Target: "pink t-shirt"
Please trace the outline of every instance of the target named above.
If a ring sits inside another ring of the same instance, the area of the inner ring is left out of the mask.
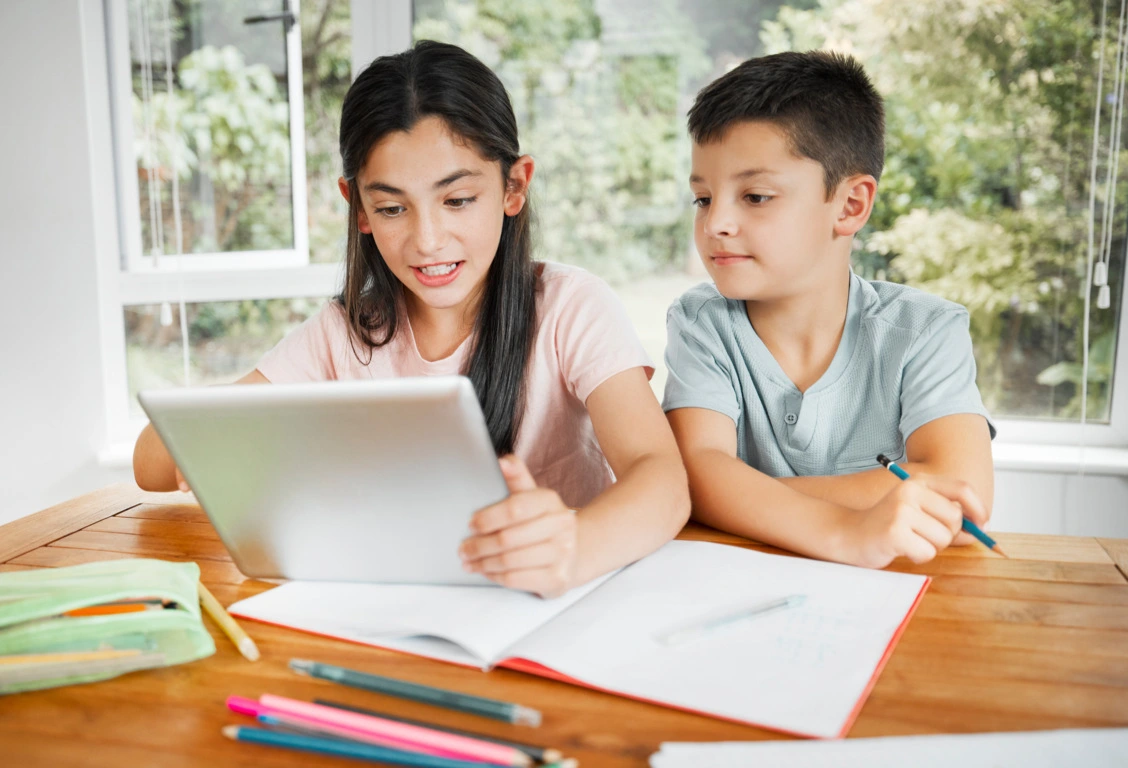
[[[598,443],[584,403],[592,392],[611,376],[634,367],[644,367],[648,379],[653,373],[653,366],[618,298],[604,281],[581,268],[545,262],[537,301],[538,329],[528,370],[528,401],[514,450],[527,464],[538,485],[556,490],[569,507],[582,507],[612,482],[613,476]],[[463,343],[447,358],[428,362],[420,356],[409,323],[403,323],[390,343],[373,349],[370,363],[359,361],[349,342],[347,322],[342,306],[332,301],[271,349],[256,368],[272,383],[457,374],[463,369],[469,341]],[[363,346],[357,346],[364,358],[368,355]]]

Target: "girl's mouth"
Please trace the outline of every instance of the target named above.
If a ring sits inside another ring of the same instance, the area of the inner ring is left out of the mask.
[[[411,267],[416,277],[421,284],[427,287],[441,287],[454,281],[460,273],[463,261],[432,264],[419,267]]]

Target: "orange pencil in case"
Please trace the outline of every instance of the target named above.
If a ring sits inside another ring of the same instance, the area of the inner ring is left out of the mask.
[[[166,606],[159,603],[140,602],[136,603],[113,603],[88,606],[64,612],[62,616],[73,617],[99,616],[132,613],[153,610],[163,610]]]

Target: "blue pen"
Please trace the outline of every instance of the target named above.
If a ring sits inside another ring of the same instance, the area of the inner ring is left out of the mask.
[[[962,520],[962,529],[976,538],[988,548],[1006,558],[1008,557],[999,547],[996,542],[972,521],[965,517]],[[905,470],[883,454],[879,454],[877,460],[880,464],[888,469],[901,480],[908,480],[910,476]]]

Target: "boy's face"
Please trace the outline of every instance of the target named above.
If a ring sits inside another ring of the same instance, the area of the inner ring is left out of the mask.
[[[794,155],[782,130],[766,122],[743,122],[732,125],[718,142],[693,145],[690,185],[698,208],[694,227],[696,248],[721,294],[729,298],[758,301],[768,301],[806,293],[825,281],[834,257],[835,227],[843,208],[838,195],[827,201],[823,168],[817,161]]]

